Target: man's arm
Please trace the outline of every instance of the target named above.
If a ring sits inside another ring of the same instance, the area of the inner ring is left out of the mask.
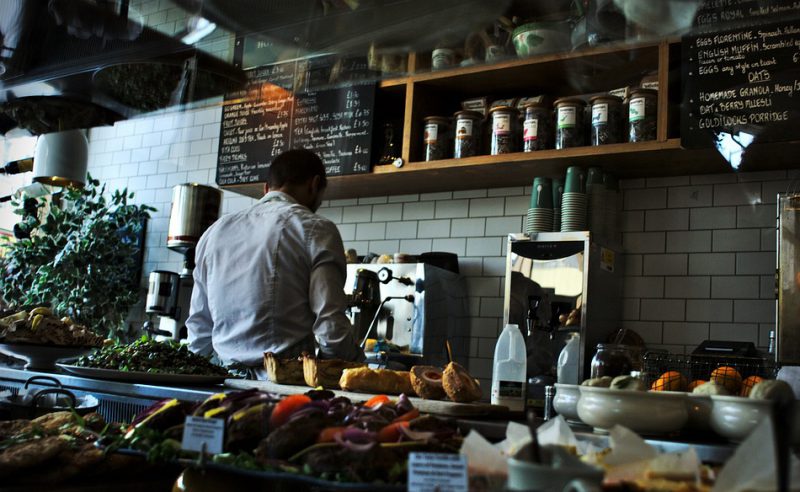
[[[201,355],[208,356],[213,353],[212,336],[213,321],[208,306],[208,300],[204,277],[199,262],[193,273],[194,282],[191,299],[190,310],[190,314],[186,321],[186,325],[188,332],[189,349],[193,352]]]
[[[309,286],[309,304],[316,317],[313,330],[319,344],[320,356],[324,358],[340,358],[345,360],[360,361],[364,359],[363,350],[358,346],[352,326],[344,313],[346,306],[346,297],[344,293],[344,285],[346,278],[346,265],[342,240],[337,228],[332,222],[325,220],[317,220],[309,233],[309,251],[311,259],[311,270]]]

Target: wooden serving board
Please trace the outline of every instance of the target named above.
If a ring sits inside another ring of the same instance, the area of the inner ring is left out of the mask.
[[[508,407],[495,405],[484,403],[458,403],[449,401],[431,400],[414,397],[410,397],[411,402],[420,412],[455,417],[502,417],[509,413]],[[307,386],[277,384],[269,381],[256,380],[226,379],[224,386],[237,389],[245,389],[256,388],[263,391],[285,395],[301,394],[313,389]],[[331,390],[338,396],[344,396],[355,402],[362,402],[371,398],[374,394],[361,393],[338,390]]]

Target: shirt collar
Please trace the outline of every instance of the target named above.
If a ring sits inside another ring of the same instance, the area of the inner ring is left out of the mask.
[[[290,195],[286,193],[279,191],[270,191],[261,198],[258,202],[265,203],[275,201],[282,201],[287,202],[293,204],[297,204],[297,201]]]

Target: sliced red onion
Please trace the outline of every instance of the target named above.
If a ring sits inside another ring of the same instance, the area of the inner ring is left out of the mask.
[[[312,406],[309,404],[296,411],[290,415],[289,420],[292,421],[302,418],[304,418],[316,413],[324,413],[324,411],[318,407]]]
[[[396,404],[396,407],[400,416],[414,409],[414,407],[407,395],[401,394]]]
[[[376,446],[377,442],[356,443],[356,442],[346,440],[342,438],[343,433],[341,434],[336,434],[333,439],[340,445],[345,448],[352,451],[359,452],[365,452],[370,450]]]
[[[377,433],[367,431],[353,427],[349,427],[339,434],[343,440],[360,444],[377,442]]]
[[[399,426],[399,428],[404,435],[409,439],[413,441],[427,441],[435,436],[435,432],[421,431],[414,431],[410,429],[406,426]]]

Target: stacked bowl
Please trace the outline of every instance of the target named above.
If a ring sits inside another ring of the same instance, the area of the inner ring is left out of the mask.
[[[561,205],[561,222],[560,232],[582,231],[587,230],[587,209],[588,201],[586,191],[586,171],[579,167],[571,166],[567,170]]]
[[[552,183],[550,178],[542,177],[536,177],[533,182],[533,188],[531,198],[530,207],[527,214],[526,225],[526,233],[529,234],[543,232],[550,232],[553,230],[554,216]]]

